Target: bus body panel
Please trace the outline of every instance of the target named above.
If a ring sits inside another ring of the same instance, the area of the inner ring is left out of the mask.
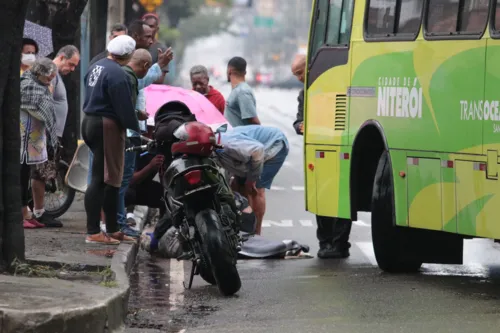
[[[422,29],[414,41],[393,41],[367,42],[362,39],[366,0],[356,0],[347,60],[346,64],[321,65],[326,69],[306,82],[305,115],[305,146],[306,198],[307,210],[319,215],[350,218],[350,179],[352,146],[361,126],[367,121],[372,120],[380,124],[390,152],[394,182],[396,225],[500,239],[500,222],[496,221],[500,211],[500,187],[498,181],[500,142],[500,68],[497,64],[500,54],[500,40],[491,39],[487,28],[481,39],[425,40]],[[308,58],[309,73],[315,70],[315,58],[313,54]],[[345,127],[339,126],[339,116],[344,111],[346,116]],[[339,98],[345,101],[345,112],[339,104]],[[309,34],[313,35],[314,13]]]

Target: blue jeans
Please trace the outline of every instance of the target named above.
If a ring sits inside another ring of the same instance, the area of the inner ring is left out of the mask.
[[[132,180],[135,169],[136,152],[125,152],[124,170],[122,182],[121,186],[119,190],[118,215],[118,223],[121,228],[126,226],[126,218],[125,195],[129,186],[131,180]]]

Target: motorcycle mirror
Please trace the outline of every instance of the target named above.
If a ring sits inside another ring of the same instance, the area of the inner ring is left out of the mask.
[[[217,127],[216,133],[223,133],[227,131],[227,124],[225,124],[221,125],[218,129]]]

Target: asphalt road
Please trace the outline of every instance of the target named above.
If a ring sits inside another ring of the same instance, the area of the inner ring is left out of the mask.
[[[424,265],[421,273],[412,275],[390,275],[382,273],[376,265],[371,242],[369,213],[360,213],[360,220],[354,223],[351,235],[351,257],[345,260],[294,259],[290,260],[245,260],[238,263],[243,286],[237,296],[226,298],[219,295],[216,287],[210,286],[197,277],[192,290],[184,290],[182,282],[187,280],[190,264],[160,259],[150,259],[148,254],[140,253],[138,265],[133,275],[128,332],[253,332],[274,332],[278,333],[299,332],[347,332],[498,332],[500,325],[500,284],[499,247],[490,240],[474,240],[466,242],[464,266]],[[290,139],[291,149],[286,163],[275,180],[274,187],[267,195],[267,211],[262,235],[275,240],[292,239],[311,246],[311,254],[316,255],[315,225],[314,216],[304,210],[302,147],[302,137],[296,136],[291,126],[295,115],[297,91],[282,91],[262,89],[256,91],[259,115],[264,125],[280,127]],[[227,97],[228,86],[221,89]]]

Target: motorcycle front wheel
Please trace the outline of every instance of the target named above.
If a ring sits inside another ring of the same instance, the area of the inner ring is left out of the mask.
[[[236,252],[232,247],[227,237],[218,215],[213,209],[206,209],[196,214],[195,221],[199,234],[203,259],[207,261],[206,265],[211,268],[211,272],[220,292],[226,296],[232,295],[239,291],[241,287],[241,280],[236,266],[237,256]],[[202,262],[202,269],[204,268]]]
[[[53,180],[46,181],[46,188],[44,202],[45,203],[44,208],[47,215],[53,218],[57,218],[66,213],[71,206],[74,200],[76,192],[74,189],[69,187],[65,182],[65,177],[69,167],[63,163],[59,163],[58,166],[57,177]],[[32,212],[34,208],[34,206],[31,189],[29,195],[31,196],[28,205]]]

